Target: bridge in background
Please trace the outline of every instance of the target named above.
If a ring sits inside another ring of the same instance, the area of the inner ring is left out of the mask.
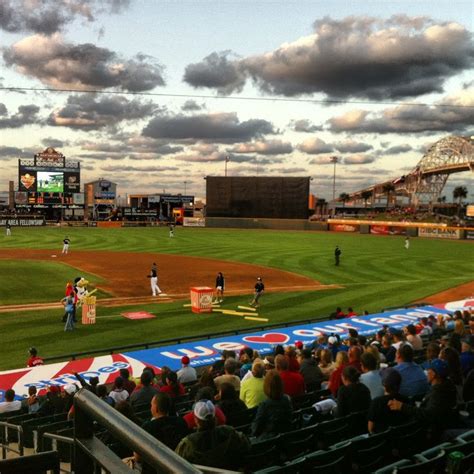
[[[472,137],[448,136],[433,144],[425,154],[414,169],[409,174],[362,189],[350,195],[350,201],[355,203],[371,200],[372,204],[383,196],[387,196],[387,187],[393,184],[392,197],[401,196],[408,197],[410,204],[415,207],[422,202],[434,203],[439,198],[448,179],[451,174],[468,171],[474,171],[474,141]]]

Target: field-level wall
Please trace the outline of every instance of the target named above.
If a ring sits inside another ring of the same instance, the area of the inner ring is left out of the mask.
[[[215,228],[229,228],[252,229],[263,229],[286,230],[303,230],[324,231],[328,230],[328,225],[323,222],[312,222],[305,219],[278,219],[256,218],[228,218],[206,217],[206,227]]]

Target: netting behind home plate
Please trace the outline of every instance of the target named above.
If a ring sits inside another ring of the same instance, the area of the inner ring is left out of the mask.
[[[206,199],[207,204],[206,215],[210,217],[236,217],[269,218],[304,219],[308,218],[309,187],[310,177],[221,177],[207,176]]]

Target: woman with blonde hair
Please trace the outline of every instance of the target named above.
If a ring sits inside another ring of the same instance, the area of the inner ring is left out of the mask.
[[[338,390],[342,382],[342,373],[345,367],[349,364],[349,360],[348,355],[345,351],[339,351],[336,356],[335,365],[335,369],[331,375],[329,379],[328,388],[331,392],[334,397],[337,397]]]
[[[463,319],[456,319],[454,325],[454,334],[457,334],[461,338],[465,337],[467,334]]]
[[[333,360],[332,352],[328,349],[321,349],[319,356],[320,363],[319,361],[319,368],[320,368],[324,378],[324,380],[328,380],[336,368],[335,364]]]

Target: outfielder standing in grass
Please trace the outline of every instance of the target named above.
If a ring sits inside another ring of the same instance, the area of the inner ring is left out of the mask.
[[[259,307],[259,300],[264,291],[265,287],[261,277],[258,277],[255,286],[255,291],[254,298],[250,304],[250,306],[257,307]]]
[[[11,236],[11,224],[8,222],[7,221],[5,228],[6,226],[6,236]]]

